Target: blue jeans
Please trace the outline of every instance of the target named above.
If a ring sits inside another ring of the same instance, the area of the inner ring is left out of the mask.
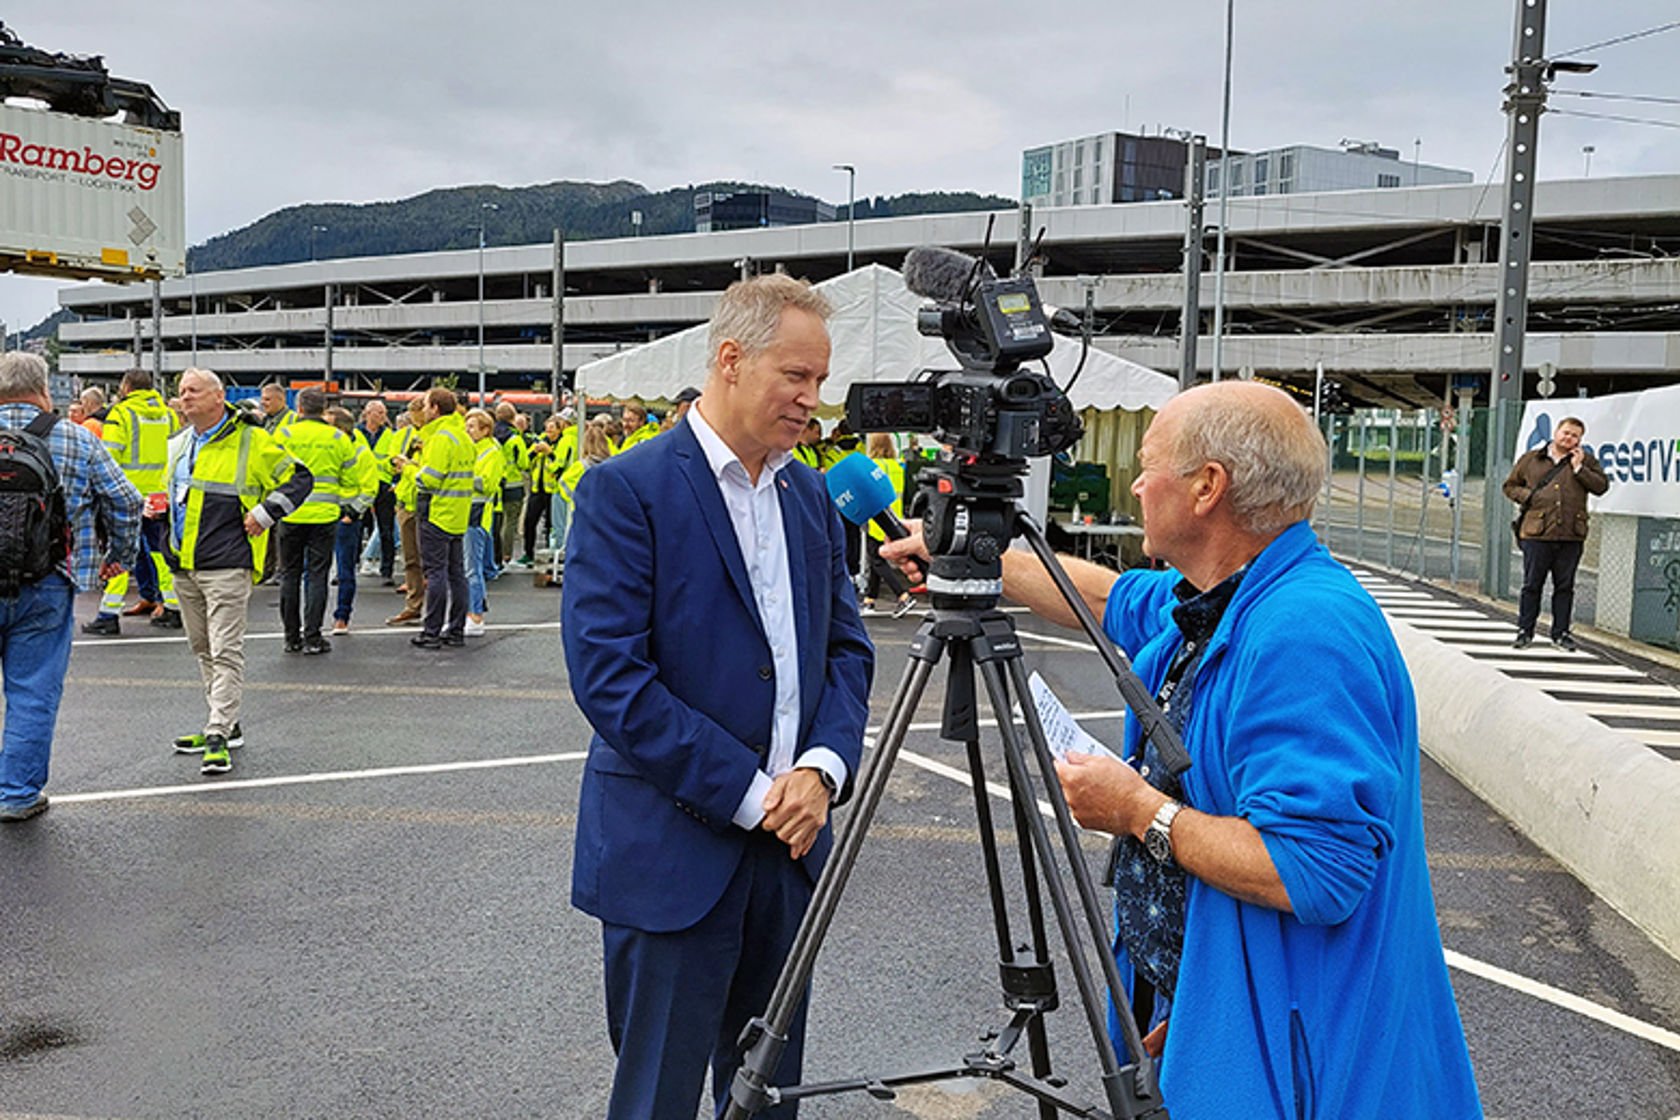
[[[568,529],[571,507],[559,494],[552,494],[550,498],[550,535],[551,547],[562,551],[568,536]]]
[[[159,576],[154,559],[154,554],[162,554],[167,522],[162,518],[141,518],[141,545],[133,570],[140,598],[148,602],[159,603],[163,601],[159,583]]]
[[[341,519],[336,527],[335,549],[338,586],[336,607],[334,613],[335,620],[346,622],[350,620],[357,589],[356,578],[361,527],[360,520],[356,519],[347,522]]]
[[[51,746],[71,650],[74,590],[64,576],[56,573],[21,589],[16,599],[0,598],[0,660],[6,706],[0,758],[0,804],[19,808],[31,804],[47,781]]]
[[[483,615],[487,610],[486,580],[494,565],[493,544],[490,532],[475,523],[468,525],[466,545],[466,570],[468,589],[468,611],[475,615]]]

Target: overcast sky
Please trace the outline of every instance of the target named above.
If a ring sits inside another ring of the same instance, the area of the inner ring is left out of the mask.
[[[48,50],[103,55],[113,74],[148,82],[184,117],[188,166],[188,234],[194,244],[297,202],[391,200],[449,184],[635,180],[654,190],[721,178],[770,182],[844,202],[847,181],[831,164],[855,163],[859,197],[943,188],[1017,195],[1022,149],[1104,130],[1155,130],[1164,125],[1219,135],[1224,5],[1216,0],[1055,2],[849,0],[828,4],[761,3],[347,0],[149,0],[9,0],[3,19],[27,43]],[[1430,162],[1490,175],[1505,137],[1500,105],[1516,0],[1416,0],[1371,4],[1334,0],[1237,0],[1231,144],[1243,149],[1370,139]],[[1591,143],[1593,177],[1680,171],[1680,129],[1547,115],[1541,146],[1541,179],[1579,177]],[[1597,74],[1561,77],[1555,88],[1680,98],[1680,30],[1593,51]],[[1680,0],[1550,0],[1549,55],[1680,19]],[[0,274],[0,319],[30,326],[57,307],[55,282]],[[1680,122],[1680,106],[1554,97],[1553,107]]]

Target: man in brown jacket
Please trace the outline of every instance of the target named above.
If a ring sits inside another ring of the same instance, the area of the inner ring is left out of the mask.
[[[1608,490],[1608,479],[1596,458],[1581,445],[1585,424],[1575,417],[1560,419],[1549,442],[1524,454],[1517,460],[1503,486],[1505,496],[1522,507],[1518,539],[1524,560],[1524,580],[1519,602],[1518,633],[1512,647],[1521,649],[1531,645],[1539,613],[1541,596],[1548,574],[1553,583],[1551,641],[1569,652],[1577,648],[1570,631],[1575,577],[1589,525],[1587,495],[1602,495]]]

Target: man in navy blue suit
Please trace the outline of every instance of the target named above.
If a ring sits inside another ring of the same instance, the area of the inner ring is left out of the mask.
[[[595,730],[583,777],[573,875],[573,904],[602,921],[608,1033],[618,1057],[608,1117],[693,1120],[708,1064],[720,1114],[740,1058],[736,1041],[747,1020],[764,1010],[832,842],[828,810],[845,799],[860,761],[874,659],[845,562],[843,531],[820,476],[789,454],[817,407],[830,356],[827,300],[801,281],[772,274],[733,284],[722,297],[709,329],[710,371],[699,402],[671,432],[588,470],[577,488],[562,607],[564,647],[574,696]],[[803,1008],[793,1024],[775,1083],[799,1080],[804,1024]],[[791,1104],[765,1116],[793,1117]]]

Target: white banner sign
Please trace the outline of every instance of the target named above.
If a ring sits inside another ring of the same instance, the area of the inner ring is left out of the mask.
[[[1583,444],[1599,461],[1611,483],[1608,492],[1590,503],[1597,512],[1662,517],[1680,517],[1680,385],[1595,398],[1527,402],[1516,449],[1517,456],[1549,442],[1555,425],[1566,417],[1575,417],[1585,424]]]

